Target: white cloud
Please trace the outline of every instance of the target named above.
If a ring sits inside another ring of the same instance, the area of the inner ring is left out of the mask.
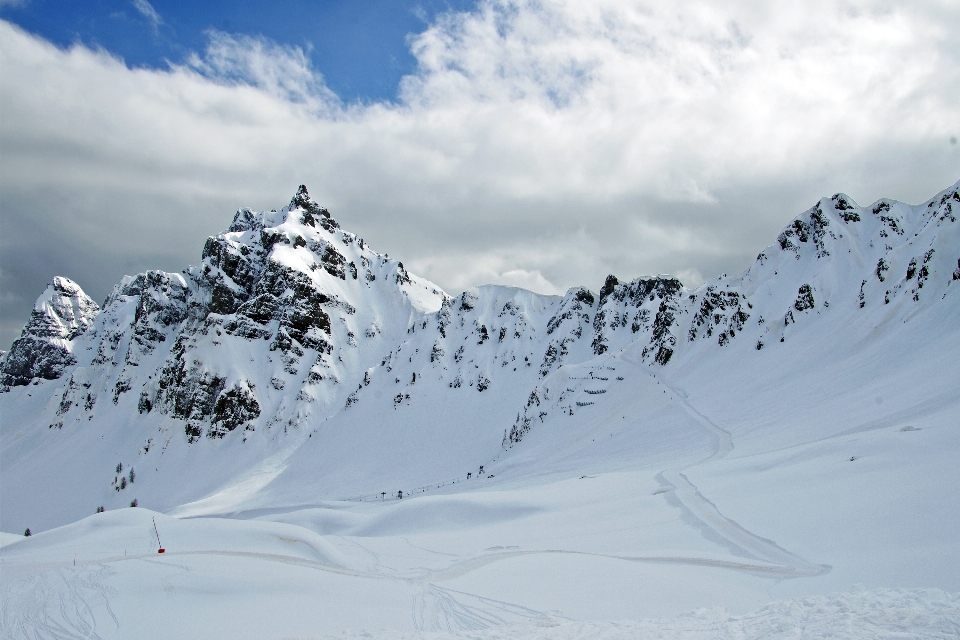
[[[236,86],[248,85],[259,89],[272,96],[298,103],[310,105],[318,115],[329,115],[341,105],[336,95],[325,86],[322,75],[314,70],[306,53],[298,47],[280,46],[261,36],[255,37],[243,35],[235,36],[211,29],[207,34],[210,41],[203,58],[195,53],[189,56],[187,66],[218,83]]]
[[[519,251],[513,254],[499,255],[494,251],[477,248],[476,250],[456,253],[440,253],[424,257],[419,257],[405,263],[409,269],[433,281],[445,280],[448,290],[456,293],[476,284],[495,284],[519,287],[547,295],[560,295],[566,290],[548,280],[538,269],[529,269],[516,266],[535,263],[546,264],[553,262],[554,256],[538,255],[536,249],[530,248],[526,251]]]
[[[150,3],[146,0],[132,0],[132,4],[138,12],[146,18],[151,24],[155,31],[163,22],[162,18]]]
[[[211,32],[209,49],[166,71],[131,69],[105,53],[77,46],[64,52],[5,23],[0,24],[0,145],[0,185],[4,222],[3,287],[24,287],[24,299],[36,296],[55,267],[101,297],[120,274],[150,267],[177,269],[198,259],[204,236],[222,229],[237,206],[276,207],[304,181],[344,225],[452,292],[487,281],[528,285],[552,293],[580,283],[597,288],[609,272],[628,279],[642,274],[677,273],[698,279],[745,268],[791,217],[820,197],[842,190],[863,203],[884,196],[917,201],[954,182],[960,173],[960,146],[949,141],[960,133],[960,49],[954,43],[960,20],[957,3],[818,0],[792,5],[743,2],[507,0],[483,2],[474,13],[444,15],[412,41],[418,72],[404,79],[398,103],[343,104],[328,90],[302,50],[256,38]]]

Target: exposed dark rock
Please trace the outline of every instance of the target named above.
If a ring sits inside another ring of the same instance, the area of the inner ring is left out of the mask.
[[[556,331],[565,320],[583,316],[588,308],[592,308],[595,301],[594,295],[588,290],[584,288],[578,288],[569,290],[560,304],[556,313],[547,323],[547,334],[549,335]]]
[[[260,407],[254,392],[254,387],[250,382],[245,382],[220,393],[213,408],[211,426],[207,433],[208,438],[221,438],[227,433],[257,418],[260,414]]]
[[[818,203],[805,214],[806,220],[799,218],[794,220],[777,238],[778,243],[782,250],[794,251],[798,260],[800,256],[800,247],[798,243],[806,243],[812,240],[815,248],[817,258],[827,257],[829,253],[826,249],[823,241],[829,222],[827,218],[823,213]]]
[[[66,368],[76,364],[76,359],[71,352],[71,342],[91,328],[100,308],[76,284],[66,278],[56,277],[37,301],[26,326],[4,357],[0,369],[0,384],[7,386],[25,385],[36,379],[54,380],[62,376]]]
[[[543,361],[540,368],[540,373],[541,377],[545,377],[555,366],[561,364],[562,360],[568,353],[568,344],[574,341],[570,338],[564,338],[564,339],[553,341],[549,344],[545,353]]]
[[[911,280],[916,273],[917,267],[917,262],[916,258],[912,258],[909,263],[907,268],[906,275],[906,280]]]
[[[706,337],[711,337],[717,328],[720,334],[719,341],[721,346],[725,344],[741,330],[750,316],[743,308],[743,299],[739,293],[731,291],[719,291],[712,286],[707,288],[701,300],[700,306],[692,321],[687,337],[689,341],[695,341],[701,333]]]
[[[880,282],[885,282],[885,272],[889,270],[889,266],[884,258],[880,258],[877,264],[875,271],[876,275]]]
[[[263,219],[262,215],[254,212],[246,207],[237,211],[227,232],[236,232],[253,231],[258,232],[263,230]]]
[[[834,206],[841,218],[846,222],[857,222],[861,221],[859,214],[855,211],[853,206],[848,202],[843,194],[835,194],[832,198]]]
[[[407,284],[412,283],[408,272],[406,271],[401,262],[397,262],[397,271],[396,275],[395,280],[398,285]]]
[[[649,355],[653,355],[654,360],[657,364],[666,365],[672,357],[676,343],[676,338],[670,330],[674,327],[677,310],[676,306],[665,300],[661,303],[654,321],[651,341],[649,345],[643,349],[642,357],[646,358]]]
[[[812,288],[808,283],[800,286],[798,292],[798,296],[793,306],[798,311],[802,311],[814,308],[815,302],[812,293]]]
[[[291,201],[290,206],[294,209],[301,209],[302,212],[299,223],[315,227],[319,225],[327,231],[332,232],[340,227],[332,218],[328,210],[319,206],[316,202],[311,199],[305,185],[300,185],[296,194]]]
[[[460,311],[470,311],[474,309],[475,305],[479,299],[477,295],[465,290],[460,297]]]
[[[618,279],[613,274],[607,276],[603,286],[600,291],[599,297],[600,305],[602,305],[607,296],[613,293],[619,283]]]
[[[202,257],[205,264],[215,268],[230,280],[230,284],[221,285],[232,290],[242,290],[240,297],[244,297],[252,292],[254,284],[259,277],[263,269],[263,254],[259,251],[253,251],[246,245],[236,245],[222,236],[215,238],[208,238],[204,247]],[[215,283],[218,279],[216,272],[210,272]]]

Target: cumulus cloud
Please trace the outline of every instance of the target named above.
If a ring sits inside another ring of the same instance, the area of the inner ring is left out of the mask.
[[[917,202],[954,182],[960,172],[960,145],[949,143],[960,131],[960,52],[954,44],[960,13],[956,3],[816,0],[793,6],[752,2],[575,0],[485,0],[474,12],[444,14],[410,42],[419,67],[403,80],[396,102],[346,105],[327,89],[303,50],[258,38],[211,31],[209,47],[167,70],[131,69],[108,54],[78,46],[62,51],[5,23],[0,24],[0,144],[0,185],[3,220],[1,288],[18,301],[3,304],[4,342],[8,344],[46,280],[58,273],[73,278],[98,299],[124,274],[152,267],[176,270],[197,261],[205,236],[223,230],[236,207],[272,208],[284,204],[301,181],[349,228],[453,293],[484,281],[520,285],[551,294],[580,283],[597,289],[606,275],[679,274],[687,284],[745,268],[788,220],[823,196],[842,190],[864,203],[886,196]]]

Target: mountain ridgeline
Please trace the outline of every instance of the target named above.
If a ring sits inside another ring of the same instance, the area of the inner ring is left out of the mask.
[[[226,231],[206,241],[200,264],[177,274],[151,271],[122,279],[100,307],[69,279],[56,277],[39,299],[24,331],[0,361],[0,401],[10,430],[35,433],[32,443],[6,453],[8,459],[61,437],[83,438],[86,433],[140,443],[125,455],[180,457],[167,473],[182,473],[193,450],[243,446],[256,453],[235,454],[236,464],[187,497],[200,498],[267,456],[304,440],[342,431],[357,411],[384,429],[407,429],[411,438],[425,420],[458,420],[456,410],[483,416],[485,438],[501,451],[515,446],[552,411],[574,415],[603,400],[601,392],[579,398],[565,381],[563,368],[601,358],[623,358],[658,371],[694,366],[731,350],[775,364],[778,351],[793,340],[807,340],[825,316],[838,316],[855,341],[895,319],[906,323],[924,308],[960,302],[960,182],[917,207],[885,199],[863,208],[842,193],[823,199],[793,220],[745,273],[735,277],[722,276],[692,290],[670,277],[644,277],[625,282],[609,275],[597,292],[579,286],[556,298],[505,286],[476,286],[453,298],[342,228],[301,186],[286,208],[260,213],[241,208]],[[162,476],[169,461],[148,462]],[[404,411],[420,417],[404,422]]]

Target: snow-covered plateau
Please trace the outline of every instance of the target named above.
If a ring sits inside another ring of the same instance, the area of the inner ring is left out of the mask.
[[[840,193],[798,215],[744,273],[688,289],[673,277],[607,278],[599,289],[573,288],[560,298],[504,286],[477,286],[453,298],[346,231],[301,187],[288,206],[269,212],[238,211],[227,231],[207,241],[200,264],[177,274],[153,271],[124,278],[100,306],[69,279],[56,277],[39,298],[22,335],[0,359],[0,530],[0,635],[11,638],[671,638],[958,638],[960,625],[960,182],[918,206],[883,199],[864,208]]]

